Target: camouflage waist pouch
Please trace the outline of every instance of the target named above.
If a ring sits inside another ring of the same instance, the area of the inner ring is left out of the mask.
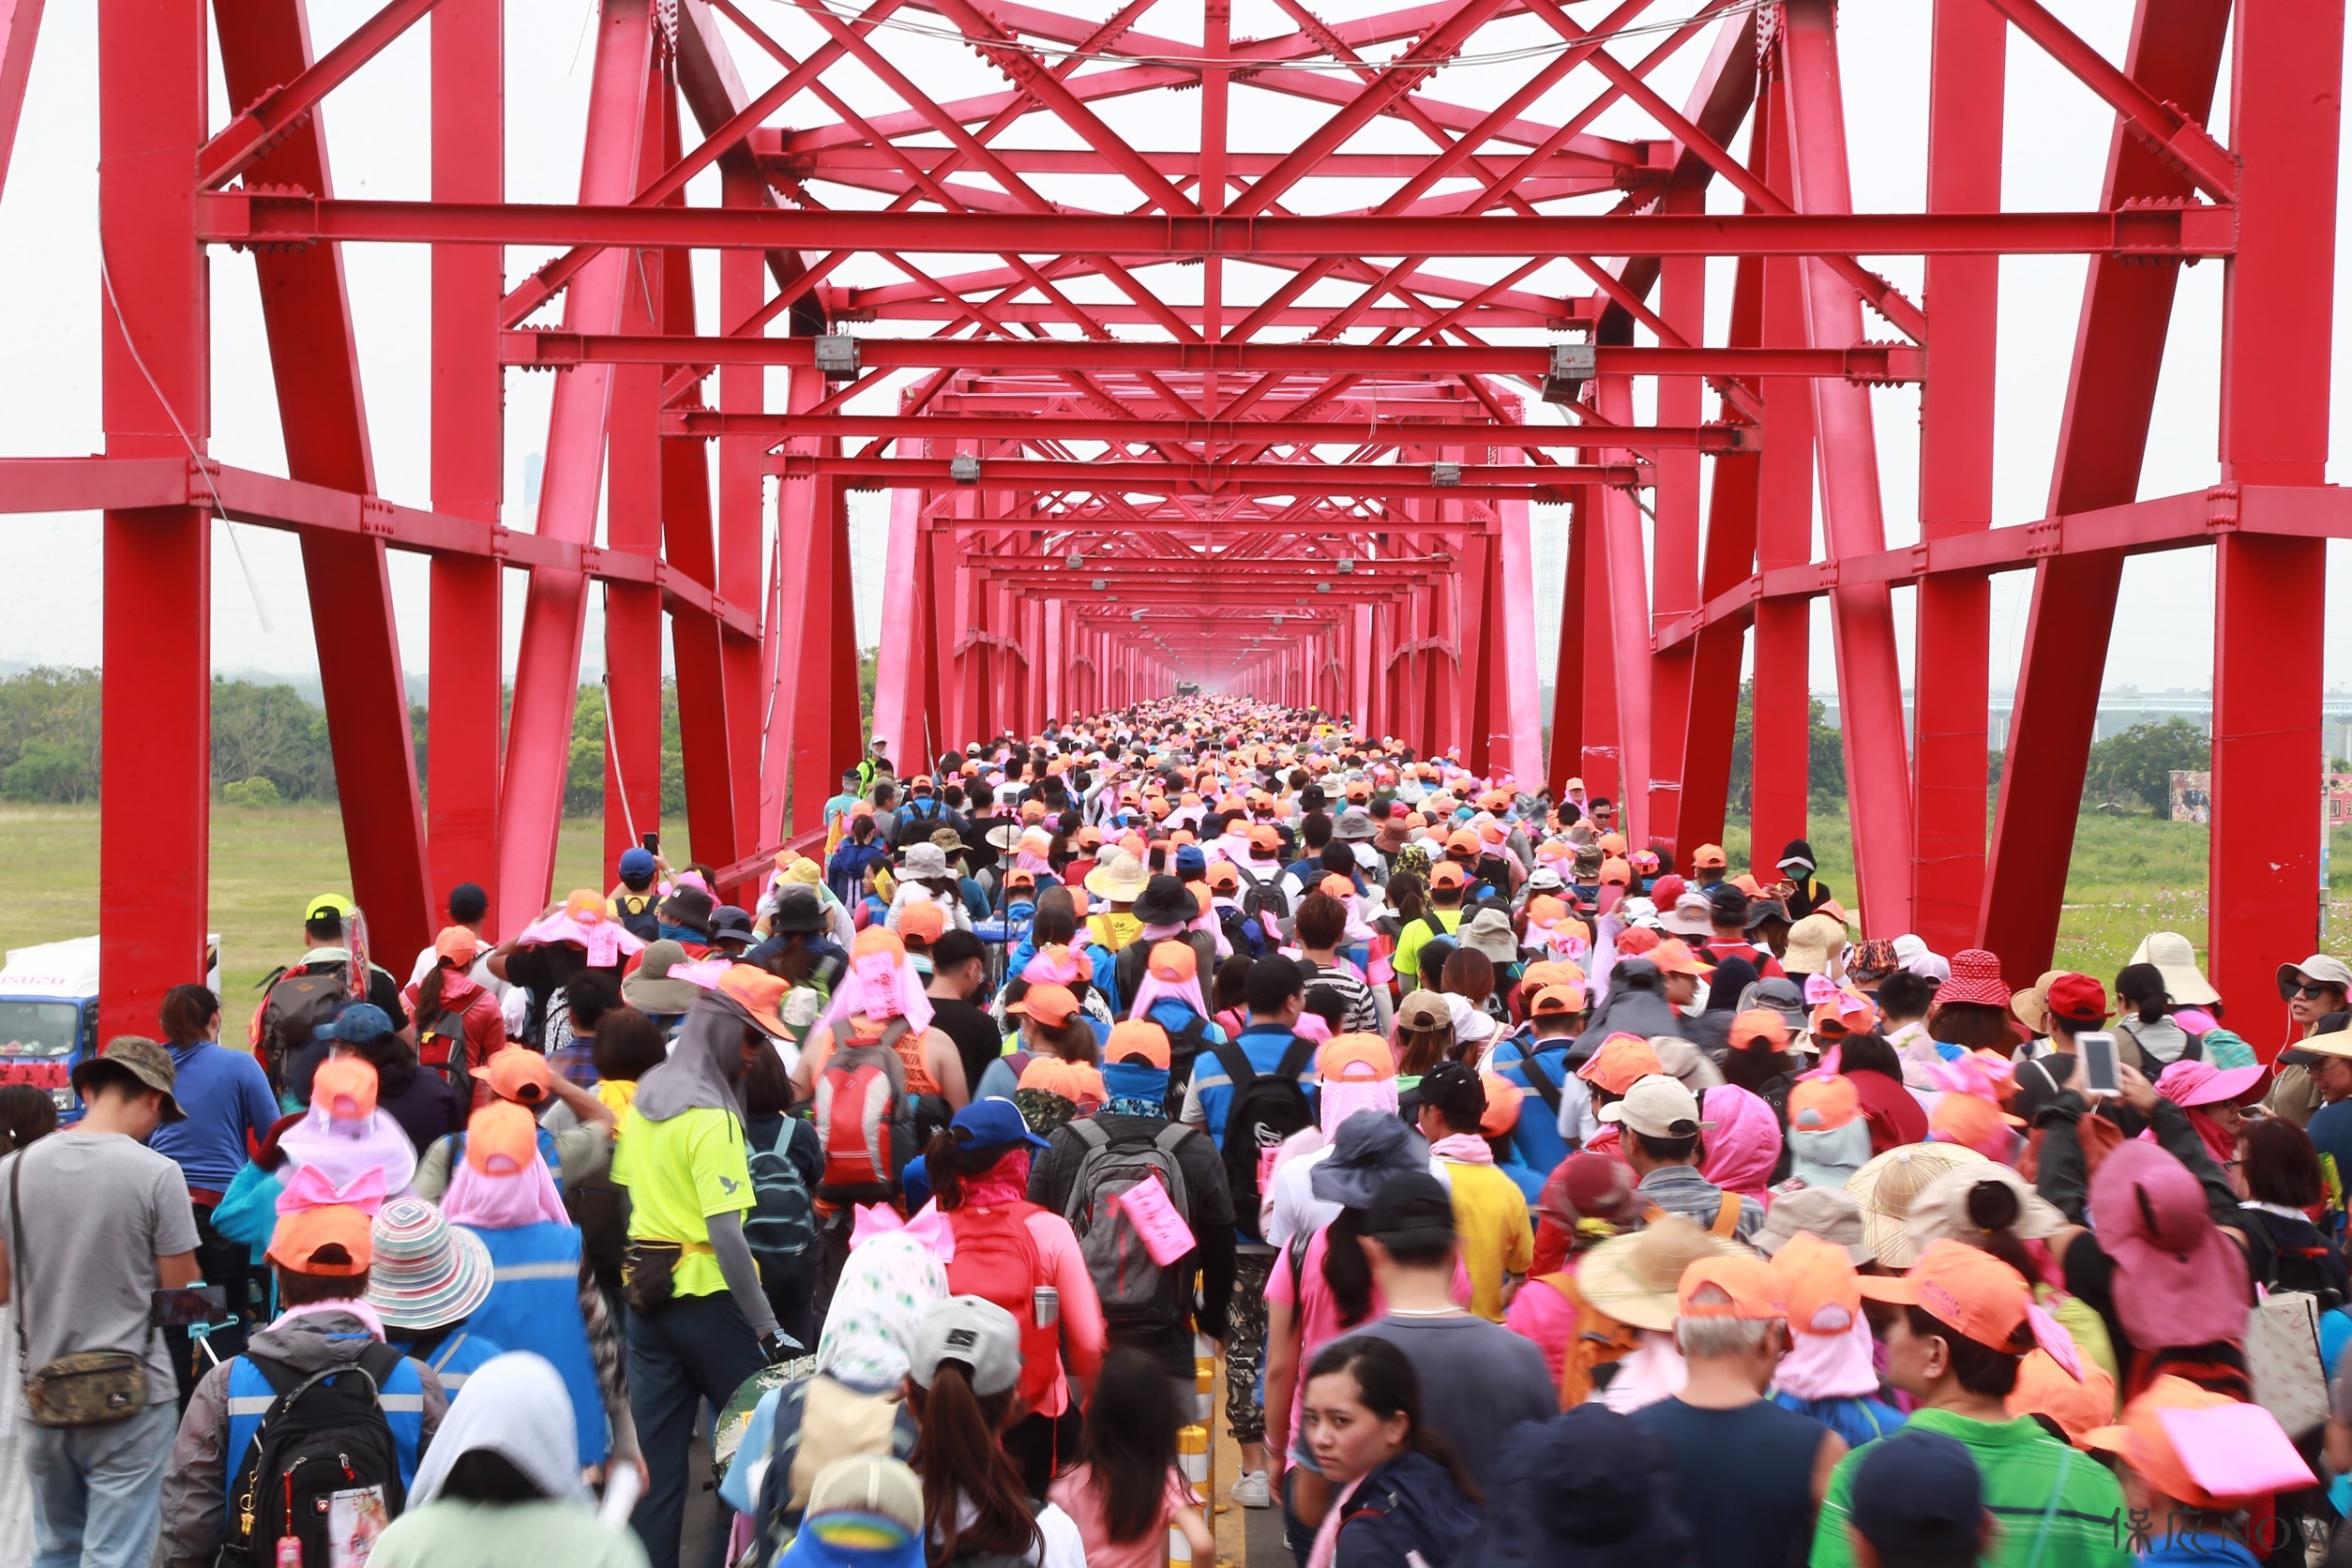
[[[121,1350],[102,1350],[68,1355],[47,1364],[28,1376],[23,1386],[33,1423],[47,1428],[84,1427],[119,1422],[137,1414],[146,1404],[148,1374],[143,1356]]]

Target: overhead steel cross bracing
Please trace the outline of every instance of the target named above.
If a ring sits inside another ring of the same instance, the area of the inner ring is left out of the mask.
[[[597,0],[577,201],[513,201],[499,151],[523,126],[505,84],[566,64],[506,28],[503,0],[394,0],[317,48],[305,0],[99,0],[104,455],[0,460],[0,510],[104,512],[107,682],[101,904],[108,1029],[146,1028],[161,988],[194,974],[205,925],[209,513],[294,531],[302,542],[356,890],[385,946],[413,952],[458,881],[492,889],[492,929],[511,931],[548,899],[591,602],[603,608],[607,855],[664,824],[661,671],[675,671],[691,848],[746,902],[779,847],[803,841],[864,740],[852,509],[888,507],[871,731],[902,761],[1165,693],[1181,678],[1351,716],[1374,734],[1525,782],[1571,775],[1622,801],[1633,836],[1679,850],[1722,836],[1741,670],[1755,671],[1750,839],[1769,852],[1808,826],[1807,689],[1834,675],[1866,930],[1994,945],[2021,980],[2049,955],[2121,559],[2143,550],[2209,547],[2218,556],[2212,967],[2255,1039],[2275,1035],[2262,952],[2311,927],[2322,546],[2352,523],[2325,480],[2342,0],[2141,0],[2124,54],[2106,58],[2035,0],[1932,0],[1922,210],[1853,211],[1840,47],[1831,0],[1625,0],[1573,17],[1559,1],[1085,0],[1069,8],[960,0]],[[1992,516],[1998,259],[2083,254],[2089,271],[2045,517]],[[430,505],[378,498],[344,250],[363,242],[431,247]],[[2206,490],[2144,500],[2138,480],[2178,269],[2206,258],[2225,268],[2218,460]],[[2045,53],[2113,126],[2104,187],[2079,211],[2003,207],[1999,86],[2011,47]],[[279,475],[209,458],[213,344],[205,267],[251,250],[287,458]],[[359,197],[330,183],[338,93],[418,27],[431,48],[404,133],[431,139],[429,200]],[[1985,820],[1989,573],[2031,570],[2035,599],[1993,832]],[[431,560],[428,773],[413,764],[388,550]],[[1918,520],[1883,516],[1872,389],[1910,383],[1922,397]],[[1553,700],[1539,711],[1531,505],[1570,520]],[[42,4],[0,0],[0,177],[15,147]],[[506,370],[555,374],[547,430],[506,430]],[[505,489],[510,439],[545,453],[536,516],[514,516]],[[1907,738],[1892,591],[1913,584],[1919,654]],[[1827,602],[1835,671],[1809,668],[1808,600]],[[2238,83],[2228,127],[2206,124],[2225,51]],[[230,105],[207,110],[212,36]],[[507,701],[504,624],[521,633]]]

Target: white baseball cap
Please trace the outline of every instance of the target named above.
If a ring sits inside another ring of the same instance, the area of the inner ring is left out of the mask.
[[[1699,1121],[1699,1104],[1693,1092],[1673,1077],[1654,1073],[1636,1080],[1622,1098],[1605,1107],[1598,1113],[1600,1121],[1617,1123],[1643,1136],[1663,1138],[1690,1138],[1712,1123]]]

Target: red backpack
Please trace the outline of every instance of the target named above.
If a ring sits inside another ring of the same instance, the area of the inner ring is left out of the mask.
[[[847,1029],[837,1030],[837,1045],[817,1079],[813,1121],[823,1146],[823,1172],[817,1195],[832,1203],[882,1202],[897,1197],[901,1171],[912,1153],[912,1134],[904,1064],[896,1048],[896,1038],[909,1030],[904,1018],[893,1018],[879,1040],[844,1045],[839,1037]]]
[[[963,1206],[948,1213],[955,1242],[955,1256],[945,1269],[950,1293],[980,1296],[1008,1310],[1020,1328],[1022,1368],[1017,1391],[1024,1408],[1040,1412],[1062,1369],[1058,1322],[1041,1325],[1036,1321],[1035,1289],[1052,1284],[1028,1223],[1028,1217],[1045,1211],[1019,1200],[1002,1207]]]

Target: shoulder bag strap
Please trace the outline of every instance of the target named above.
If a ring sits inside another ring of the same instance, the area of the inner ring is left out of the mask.
[[[1721,1192],[1718,1215],[1710,1229],[1710,1234],[1726,1239],[1735,1239],[1738,1224],[1741,1214],[1742,1202],[1739,1193],[1726,1189]]]
[[[11,1292],[11,1319],[19,1351],[19,1378],[27,1374],[29,1355],[23,1325],[24,1306],[28,1275],[25,1269],[24,1232],[20,1198],[22,1169],[29,1152],[29,1145],[17,1152],[15,1164],[11,1167],[9,1183]]]

